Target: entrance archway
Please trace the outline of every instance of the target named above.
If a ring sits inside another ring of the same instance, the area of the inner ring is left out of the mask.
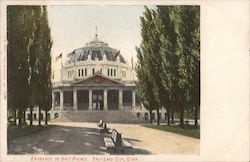
[[[89,91],[87,90],[78,90],[77,93],[77,106],[78,110],[88,110],[89,102]]]
[[[103,97],[103,90],[93,90],[92,95],[92,106],[93,110],[103,110],[103,104],[104,106]]]
[[[108,90],[108,94],[107,92],[108,96],[107,95],[108,108],[110,110],[118,110],[119,102],[119,94],[118,90]]]

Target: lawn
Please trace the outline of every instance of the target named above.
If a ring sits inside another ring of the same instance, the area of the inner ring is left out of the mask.
[[[148,124],[143,124],[142,126],[155,129],[163,131],[170,132],[186,136],[194,138],[200,139],[200,130],[199,128],[195,128],[195,126],[191,125],[186,125],[184,126],[186,127],[182,128],[181,127],[177,125],[171,126],[162,125]]]
[[[36,133],[55,127],[54,125],[41,126],[35,125],[31,126],[27,125],[25,126],[20,127],[18,126],[8,126],[7,131],[7,139],[10,140],[20,137],[25,136]]]

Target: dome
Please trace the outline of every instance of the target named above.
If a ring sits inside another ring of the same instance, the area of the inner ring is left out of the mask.
[[[94,40],[90,42],[86,43],[86,44],[84,47],[77,49],[72,52],[68,54],[66,64],[68,64],[76,62],[87,61],[89,57],[92,61],[97,60],[103,60],[104,58],[104,57],[109,61],[116,61],[117,59],[118,58],[120,62],[125,64],[126,62],[122,55],[121,55],[119,50],[109,47],[107,43],[104,42],[99,40],[97,34],[96,34]]]

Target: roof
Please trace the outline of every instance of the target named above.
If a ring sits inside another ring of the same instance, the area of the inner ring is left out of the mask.
[[[66,64],[68,64],[76,62],[85,61],[89,58],[92,60],[103,60],[105,56],[107,60],[110,61],[116,61],[117,59],[118,58],[120,62],[125,64],[126,62],[123,56],[121,55],[119,50],[109,47],[108,44],[98,39],[98,37],[97,33],[93,41],[88,42],[84,47],[76,49],[72,52],[67,55],[68,59],[67,58]]]
[[[116,80],[111,79],[103,75],[99,74],[94,74],[96,75],[93,75],[89,77],[78,81],[73,84],[116,84],[123,85],[123,83]]]

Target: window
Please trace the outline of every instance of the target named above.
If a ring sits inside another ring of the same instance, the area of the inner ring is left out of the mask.
[[[55,113],[54,116],[55,119],[58,118],[59,115],[57,114],[59,113]]]
[[[114,76],[116,76],[116,69],[114,69]]]
[[[85,68],[85,76],[87,76],[87,68]]]
[[[83,73],[83,69],[81,69],[81,75],[84,76]]]
[[[73,91],[64,91],[63,94],[63,102],[64,100],[63,106],[73,106]]]
[[[122,97],[123,97],[122,102],[123,100],[123,106],[132,106],[132,91],[130,90],[123,90],[122,94],[123,92]]]
[[[107,69],[107,76],[109,76],[109,69]]]
[[[92,70],[92,74],[94,75],[95,71],[94,67]]]
[[[100,70],[100,74],[102,74],[102,67]]]
[[[28,117],[28,120],[30,120],[31,116],[31,114],[27,113]]]
[[[113,69],[111,69],[110,75],[112,76]]]
[[[98,60],[103,60],[103,57],[100,50],[93,50],[92,53],[91,58],[92,60],[96,60],[98,57]]]
[[[80,77],[81,76],[81,72],[79,68],[78,70],[78,76]]]
[[[60,106],[60,92],[54,92],[54,107]]]

